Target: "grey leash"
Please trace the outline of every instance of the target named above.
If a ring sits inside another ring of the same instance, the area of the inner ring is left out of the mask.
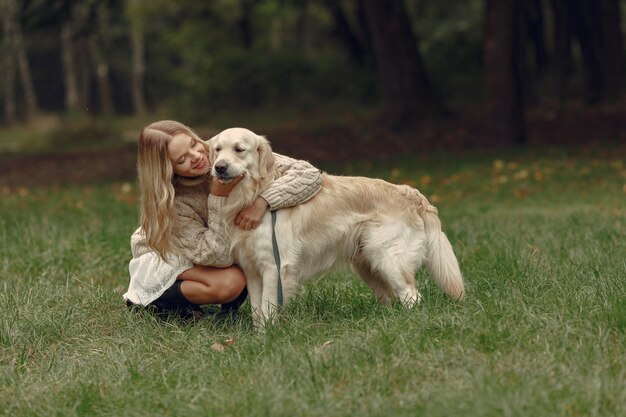
[[[274,259],[277,267],[278,276],[277,289],[277,302],[279,306],[283,306],[283,294],[281,272],[281,264],[280,255],[277,242],[275,230],[275,225],[277,216],[275,210],[271,210],[272,230],[272,243]]]

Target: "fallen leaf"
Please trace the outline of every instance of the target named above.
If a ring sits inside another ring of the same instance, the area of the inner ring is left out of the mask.
[[[493,163],[493,169],[497,172],[502,171],[505,165],[504,161],[500,160],[494,160]]]
[[[401,171],[397,168],[393,168],[390,172],[390,176],[392,179],[396,179],[397,178],[401,175]]]
[[[513,192],[516,198],[520,199],[525,197],[527,194],[527,192],[523,190],[519,189],[514,189]]]
[[[227,340],[226,339],[225,343],[230,346],[231,346],[235,345],[236,341],[236,339],[235,338],[231,338]]]
[[[222,353],[223,352],[225,348],[224,345],[221,344],[216,342],[211,345],[211,349],[212,349],[220,353]]]
[[[513,175],[513,178],[516,180],[523,180],[528,178],[529,176],[528,170],[524,169],[517,172]]]

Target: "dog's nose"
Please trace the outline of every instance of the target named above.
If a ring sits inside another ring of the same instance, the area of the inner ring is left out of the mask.
[[[215,171],[219,174],[225,174],[228,168],[228,164],[227,163],[223,161],[218,161],[214,166]]]

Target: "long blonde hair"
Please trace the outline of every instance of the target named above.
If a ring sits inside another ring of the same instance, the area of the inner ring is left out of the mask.
[[[144,128],[139,137],[137,166],[140,195],[140,224],[144,232],[148,245],[165,259],[168,254],[177,252],[171,241],[171,236],[176,225],[176,212],[174,208],[174,202],[175,190],[173,185],[176,178],[173,167],[168,154],[168,145],[174,136],[182,133],[204,143],[190,128],[181,123],[170,120],[163,120],[152,123]]]

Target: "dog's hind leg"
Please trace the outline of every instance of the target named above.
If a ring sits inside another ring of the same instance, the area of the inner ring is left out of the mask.
[[[415,238],[414,233],[402,223],[396,222],[388,222],[379,224],[366,230],[362,237],[358,256],[354,258],[360,262],[360,271],[364,272],[362,276],[366,282],[370,281],[374,284],[367,283],[376,292],[376,288],[383,288],[388,298],[400,300],[403,304],[410,307],[422,299],[415,286],[415,273],[420,261],[420,250],[410,244]]]
[[[353,269],[357,272],[360,277],[368,286],[372,291],[379,302],[383,304],[390,304],[392,299],[391,294],[384,281],[379,274],[374,273],[366,262],[361,260],[359,261],[353,261],[352,264]]]

